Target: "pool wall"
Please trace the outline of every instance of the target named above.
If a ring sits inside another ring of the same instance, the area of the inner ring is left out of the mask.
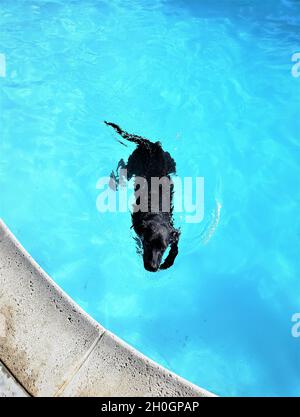
[[[96,396],[100,397],[109,396],[178,396],[182,397],[189,396],[206,397],[214,394],[192,384],[157,364],[137,351],[96,322],[85,312],[45,273],[20,244],[0,218],[0,362],[17,382],[30,396]]]

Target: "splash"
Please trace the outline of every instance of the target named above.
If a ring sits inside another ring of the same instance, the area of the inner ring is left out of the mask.
[[[220,221],[221,211],[222,206],[220,202],[217,200],[215,200],[216,205],[214,210],[213,211],[211,216],[211,220],[208,226],[203,233],[201,237],[201,241],[203,244],[207,244],[210,240],[214,234]]]

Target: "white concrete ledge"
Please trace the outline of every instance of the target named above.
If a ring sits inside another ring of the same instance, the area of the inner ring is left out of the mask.
[[[29,397],[29,396],[24,390],[22,387],[14,378],[4,365],[3,365],[0,360],[0,398],[3,397]]]
[[[0,219],[0,360],[31,396],[152,396],[214,396],[211,393],[194,385],[163,368],[146,357],[105,329],[84,312],[37,264],[24,249]]]

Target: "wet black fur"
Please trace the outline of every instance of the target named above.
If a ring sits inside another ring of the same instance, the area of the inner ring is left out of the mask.
[[[148,212],[136,211],[134,210],[132,214],[132,224],[135,231],[142,243],[143,247],[143,259],[145,269],[154,272],[160,269],[166,269],[173,265],[175,259],[178,253],[179,230],[175,229],[173,225],[173,186],[171,183],[171,189],[166,198],[170,199],[169,205],[171,210],[164,211],[161,204],[156,212],[150,212],[151,202],[151,178],[155,177],[159,178],[166,177],[170,180],[170,175],[176,173],[176,166],[175,162],[168,152],[163,150],[160,142],[152,142],[146,138],[125,132],[118,125],[108,122],[104,122],[108,125],[114,128],[117,133],[124,139],[137,144],[136,148],[129,157],[126,164],[122,159],[118,164],[117,171],[121,169],[127,169],[127,181],[134,177],[141,177],[146,179],[148,184]],[[119,179],[119,171],[116,176],[113,172],[111,176],[117,187]],[[136,204],[139,204],[137,193],[139,186],[135,183],[134,187],[136,199]],[[170,245],[170,250],[163,264],[162,259],[164,253]]]

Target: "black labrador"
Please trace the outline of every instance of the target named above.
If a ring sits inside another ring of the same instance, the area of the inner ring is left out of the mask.
[[[180,234],[179,230],[174,228],[172,215],[173,211],[173,185],[170,175],[176,173],[176,166],[175,162],[168,152],[163,150],[160,142],[152,142],[146,138],[125,132],[118,125],[105,121],[106,124],[112,127],[122,138],[127,140],[136,144],[136,148],[129,157],[127,164],[121,159],[118,164],[117,171],[117,176],[112,172],[111,176],[116,188],[122,177],[122,173],[126,172],[126,177],[128,181],[134,176],[135,180],[134,185],[135,202],[132,215],[132,226],[143,245],[143,259],[145,269],[152,272],[158,271],[160,269],[166,269],[173,265],[175,259],[178,253],[178,243]],[[162,262],[163,255],[170,245],[170,250],[164,262]],[[158,179],[153,183],[153,179]]]

